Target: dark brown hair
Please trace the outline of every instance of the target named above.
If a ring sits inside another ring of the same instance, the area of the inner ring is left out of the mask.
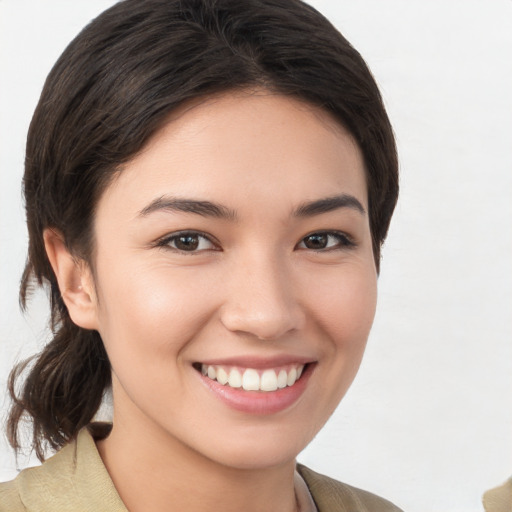
[[[188,100],[230,90],[255,87],[298,98],[327,110],[347,128],[362,149],[367,173],[370,226],[377,269],[381,251],[398,194],[398,167],[393,133],[376,84],[362,57],[332,25],[313,8],[297,0],[126,0],[114,5],[89,24],[68,46],[49,74],[31,123],[27,141],[24,190],[29,238],[28,258],[21,285],[20,300],[25,308],[32,284],[49,286],[53,339],[29,365],[22,363],[11,372],[9,384],[13,404],[8,421],[8,435],[13,448],[19,449],[18,427],[25,414],[33,421],[33,446],[42,460],[46,444],[55,450],[70,441],[93,417],[110,382],[110,365],[99,334],[76,326],[70,319],[44,248],[43,230],[50,227],[60,231],[71,254],[92,264],[94,209],[102,193],[122,164],[137,154],[174,109]],[[28,373],[18,394],[14,388],[22,373]]]

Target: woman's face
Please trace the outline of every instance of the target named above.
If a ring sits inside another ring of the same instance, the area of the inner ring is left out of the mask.
[[[180,111],[121,172],[99,201],[95,222],[95,323],[111,360],[114,390],[114,428],[123,426],[135,435],[155,435],[179,449],[190,450],[211,461],[238,468],[260,468],[293,460],[325,423],[349,387],[360,364],[376,305],[376,273],[372,251],[364,168],[361,153],[351,136],[325,112],[287,97],[268,94],[225,94]]]

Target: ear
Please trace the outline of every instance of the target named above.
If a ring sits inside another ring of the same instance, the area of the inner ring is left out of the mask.
[[[43,234],[46,252],[57,280],[61,295],[73,322],[77,325],[86,329],[98,330],[97,300],[91,271],[89,266],[84,260],[78,260],[71,255],[65,244],[63,237],[57,230],[47,228]]]

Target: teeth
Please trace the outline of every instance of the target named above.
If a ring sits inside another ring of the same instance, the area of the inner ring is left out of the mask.
[[[288,374],[287,383],[288,386],[292,386],[295,382],[297,379],[297,370],[294,368],[292,368]]]
[[[242,388],[247,391],[257,391],[270,392],[282,389],[288,386],[293,386],[302,374],[305,365],[299,365],[291,366],[288,370],[282,369],[278,370],[270,369],[258,372],[258,370],[249,368],[242,372],[236,368],[227,369],[221,366],[207,365],[201,365],[201,373],[213,380],[217,380],[220,384],[235,388]]]
[[[279,389],[285,388],[287,385],[287,374],[285,370],[280,370],[279,374],[277,378],[277,385]]]
[[[217,372],[216,380],[220,383],[224,385],[228,382],[229,378],[229,377],[226,371],[221,367],[217,370],[216,374]]]
[[[242,387],[242,377],[240,373],[237,369],[232,369],[229,374],[228,383],[229,386],[233,388],[238,388]]]
[[[260,389],[263,391],[274,391],[278,388],[276,372],[273,370],[265,370],[261,377]]]
[[[244,390],[249,391],[256,391],[260,389],[260,378],[256,370],[250,369],[246,369],[243,375],[242,382],[242,386]]]

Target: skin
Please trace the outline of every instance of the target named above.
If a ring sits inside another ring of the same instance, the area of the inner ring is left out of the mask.
[[[80,325],[100,332],[113,367],[114,426],[110,437],[98,443],[99,452],[128,510],[174,510],[200,511],[212,506],[224,511],[295,511],[293,476],[295,458],[326,422],[350,386],[360,363],[375,312],[377,278],[371,242],[364,166],[360,150],[350,135],[326,112],[293,99],[263,92],[224,94],[181,109],[123,169],[101,197],[96,212],[94,270],[70,257],[57,232],[45,232],[47,250],[73,321]],[[250,414],[231,409],[204,385],[194,363],[213,359],[251,357],[269,359],[280,356],[306,358],[313,369],[303,393],[291,406],[272,414]],[[162,207],[162,197],[208,201],[220,205],[226,217]],[[296,214],[303,204],[337,196],[356,198],[363,210],[343,205],[322,213]],[[177,250],[172,234],[184,230],[205,233],[196,251]],[[322,249],[311,248],[311,234],[329,232]]]

